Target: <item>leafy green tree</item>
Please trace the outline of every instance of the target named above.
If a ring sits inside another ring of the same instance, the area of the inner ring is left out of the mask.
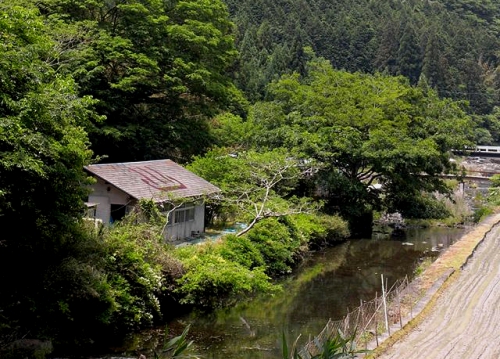
[[[92,153],[88,148],[89,142],[83,126],[92,120],[97,120],[92,108],[94,101],[87,97],[79,97],[75,83],[71,78],[57,73],[51,65],[57,61],[57,47],[37,10],[32,6],[2,2],[0,8],[0,223],[4,232],[0,241],[0,282],[3,294],[0,299],[0,307],[13,331],[16,324],[35,331],[48,325],[47,318],[65,311],[64,306],[58,307],[57,294],[61,290],[52,287],[50,274],[68,255],[68,250],[74,243],[84,240],[81,228],[81,217],[83,213],[83,199],[87,192],[84,185],[89,183],[82,167],[90,162]]]
[[[499,89],[499,81],[491,81],[500,62],[497,55],[500,44],[498,35],[500,20],[497,1],[422,1],[418,0],[394,1],[339,0],[335,1],[319,0],[313,2],[301,0],[286,0],[280,1],[260,0],[256,6],[253,0],[226,0],[233,18],[240,32],[236,37],[237,47],[241,54],[232,74],[237,84],[252,101],[267,98],[266,82],[294,70],[304,76],[307,58],[300,50],[309,46],[316,54],[329,60],[333,67],[351,72],[382,72],[392,75],[405,75],[412,85],[416,84],[423,72],[431,86],[443,97],[471,101],[469,112],[487,114],[499,100],[498,96],[491,96]],[[284,69],[287,56],[282,49],[290,50],[291,60]]]
[[[491,145],[495,145],[500,144],[500,108],[495,107],[491,114],[482,116],[473,116],[477,124],[475,140],[476,144]]]
[[[440,100],[435,92],[429,89],[410,87],[403,78],[354,74],[334,70],[326,60],[318,59],[310,63],[309,76],[301,77],[297,74],[286,76],[271,86],[272,102],[265,106],[274,107],[276,111],[251,112],[251,119],[261,131],[254,132],[254,141],[261,148],[266,146],[287,148],[295,157],[314,164],[317,187],[331,209],[341,212],[349,218],[355,218],[382,206],[390,210],[405,210],[409,204],[410,198],[414,198],[422,192],[448,191],[440,177],[444,173],[455,173],[454,165],[449,160],[449,151],[469,144],[471,121],[458,104],[448,100]],[[375,184],[383,186],[381,190]]]
[[[203,157],[197,157],[187,168],[220,187],[223,192],[222,204],[226,208],[225,212],[233,212],[233,219],[245,221],[248,225],[236,235],[240,236],[244,234],[260,221],[267,218],[277,218],[300,213],[311,213],[319,209],[319,203],[315,203],[307,198],[296,198],[290,195],[294,187],[304,172],[297,160],[287,155],[283,150],[277,149],[264,152],[257,152],[252,150],[236,153],[231,153],[224,149],[218,149],[208,153]]]
[[[403,34],[400,40],[399,45],[397,61],[399,69],[398,74],[407,77],[413,86],[417,83],[420,76],[421,68],[421,51],[416,34],[411,24],[408,24],[403,31]]]
[[[98,1],[90,0],[80,1],[44,0],[36,3],[58,31],[66,35],[59,45],[65,49],[61,53],[61,61],[69,63],[64,69],[76,78],[82,94],[90,95],[99,100],[99,113],[106,116],[107,121],[89,128],[93,149],[99,155],[106,155],[113,161],[137,160],[169,157],[182,161],[200,153],[211,144],[207,120],[223,108],[243,114],[245,101],[225,72],[237,56],[233,36],[233,25],[229,20],[226,6],[222,1],[194,0],[159,1],[155,0]]]
[[[444,87],[444,74],[446,69],[443,63],[444,60],[441,54],[441,50],[443,47],[436,29],[431,28],[427,36],[427,42],[425,46],[422,64],[422,74],[426,79],[431,87],[440,89]]]

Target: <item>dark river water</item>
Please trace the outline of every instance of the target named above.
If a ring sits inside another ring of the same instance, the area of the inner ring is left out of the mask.
[[[349,310],[358,306],[361,300],[370,300],[381,292],[380,274],[389,279],[389,286],[395,281],[406,276],[412,277],[424,257],[437,257],[439,250],[443,250],[457,240],[464,233],[463,229],[438,228],[416,229],[409,228],[405,237],[395,239],[383,234],[374,234],[372,239],[352,240],[313,254],[309,257],[288,277],[280,281],[283,290],[276,295],[256,298],[229,309],[216,311],[210,314],[199,315],[193,314],[181,317],[169,323],[168,327],[171,334],[179,334],[187,324],[191,325],[189,338],[194,341],[195,351],[203,358],[245,359],[262,358],[281,358],[280,344],[283,333],[292,342],[300,335],[304,340],[317,334],[322,330],[329,319],[341,319]],[[115,349],[121,354],[126,353],[135,355],[159,345],[164,337],[163,328],[135,335],[123,347]]]

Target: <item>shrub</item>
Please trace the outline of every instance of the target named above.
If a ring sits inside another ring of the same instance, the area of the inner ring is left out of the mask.
[[[291,272],[291,266],[294,262],[294,254],[300,245],[300,239],[292,237],[289,229],[285,224],[281,223],[276,219],[272,218],[257,223],[253,229],[245,235],[252,242],[262,255],[266,264],[266,273],[270,275],[276,275]]]
[[[309,245],[326,245],[347,238],[350,234],[347,222],[338,216],[310,214],[299,214],[297,215],[287,217],[286,222],[285,222],[293,232],[292,235],[299,237],[303,244]]]
[[[483,206],[476,209],[473,214],[473,222],[476,223],[480,222],[483,219],[494,212],[493,211],[489,206]]]
[[[220,255],[227,260],[229,260],[240,264],[246,268],[251,269],[258,267],[262,267],[266,264],[263,255],[252,241],[246,236],[237,237],[237,236],[231,234],[224,237],[224,243],[220,247]]]
[[[164,290],[168,284],[167,278],[179,278],[182,274],[182,265],[170,255],[168,247],[163,243],[163,239],[157,227],[147,223],[137,224],[132,217],[116,225],[107,232],[103,238],[106,254],[105,268],[112,291],[115,310],[110,321],[116,326],[122,328],[129,328],[153,324],[153,319],[162,317],[159,303],[160,297],[165,294]]]
[[[426,193],[422,193],[420,197],[416,197],[412,198],[411,202],[406,203],[405,208],[401,210],[402,215],[406,218],[431,219],[443,219],[449,217],[451,214],[446,206],[444,202],[439,200],[432,195]]]
[[[186,273],[178,282],[179,286],[175,291],[182,295],[181,303],[186,304],[192,304],[204,308],[211,308],[226,305],[231,301],[243,295],[255,292],[267,292],[275,290],[278,288],[271,284],[270,279],[265,273],[265,267],[257,267],[250,269],[239,263],[228,260],[223,257],[219,248],[220,244],[206,244],[206,245],[187,247],[178,251],[179,256],[182,260],[186,269]]]
[[[282,218],[270,218],[260,221],[247,233],[240,237],[229,235],[215,243],[207,243],[197,246],[189,246],[181,248],[175,250],[175,255],[183,264],[186,272],[182,278],[177,281],[178,287],[175,292],[182,296],[181,302],[206,308],[216,306],[222,306],[244,295],[258,291],[270,292],[277,289],[271,283],[271,276],[275,276],[290,272],[300,253],[308,249],[310,241],[320,241],[325,242],[331,239],[345,238],[348,234],[346,222],[337,217],[301,214]]]

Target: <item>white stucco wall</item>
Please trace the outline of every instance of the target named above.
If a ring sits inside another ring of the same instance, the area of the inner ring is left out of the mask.
[[[184,222],[180,223],[170,223],[166,228],[164,235],[166,240],[173,240],[186,238],[192,236],[193,232],[197,232],[201,233],[204,232],[204,224],[205,208],[204,204],[195,204],[194,207],[194,220]],[[181,208],[175,211],[186,210],[186,208]],[[172,218],[175,216],[174,212]]]
[[[105,225],[110,222],[111,208],[111,204],[122,205],[129,205],[133,203],[127,194],[110,184],[106,184],[102,179],[97,179],[96,183],[92,185],[92,192],[89,196],[88,202],[97,203],[96,214],[96,218],[101,219]]]
[[[110,184],[106,183],[101,179],[97,179],[96,183],[92,185],[92,191],[88,198],[88,202],[97,203],[96,212],[96,218],[102,220],[102,224],[109,224],[111,215],[111,205],[133,205],[137,203],[124,192]],[[199,203],[191,205],[186,205],[185,207],[177,209],[176,211],[184,211],[188,208],[194,208],[194,219],[180,223],[170,223],[166,228],[164,235],[166,240],[171,240],[187,238],[192,236],[193,232],[198,232],[202,233],[204,230],[204,225],[205,207],[203,203]],[[174,212],[172,218],[175,216]]]

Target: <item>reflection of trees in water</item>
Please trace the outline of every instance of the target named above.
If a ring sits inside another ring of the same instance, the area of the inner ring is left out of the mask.
[[[323,273],[301,288],[301,293],[296,293],[293,305],[292,322],[308,316],[313,316],[339,319],[345,315],[348,309],[358,306],[361,300],[369,300],[373,298],[376,291],[380,292],[380,273],[384,273],[389,279],[390,283],[398,278],[412,272],[413,268],[409,268],[408,263],[416,263],[422,253],[406,249],[401,243],[388,241],[378,242],[361,241],[351,241],[344,265],[332,271]]]
[[[430,228],[428,229],[413,229],[408,232],[405,241],[411,241],[413,245],[402,245],[402,241],[394,240],[354,240],[350,242],[346,256],[341,266],[329,272],[324,272],[305,285],[301,287],[301,293],[296,293],[291,304],[292,309],[290,321],[299,321],[309,317],[323,317],[335,319],[340,319],[347,313],[348,308],[352,309],[360,304],[360,300],[372,300],[376,292],[380,295],[381,288],[380,274],[384,274],[390,286],[397,280],[406,276],[411,277],[421,258],[431,254],[430,249],[440,243],[447,247],[463,234],[463,230],[443,228]]]
[[[200,338],[196,344],[202,346],[211,345],[211,352],[217,352],[218,343],[214,343],[213,339],[224,341],[224,339],[237,343],[229,347],[224,344],[224,352],[228,354],[232,352],[241,355],[240,346],[250,347],[259,343],[275,343],[285,327],[287,333],[293,334],[293,327],[305,321],[303,316],[297,323],[295,319],[295,312],[301,310],[310,303],[301,302],[303,290],[312,281],[326,273],[334,272],[336,268],[345,264],[349,243],[347,242],[321,252],[315,253],[312,257],[307,259],[293,274],[282,280],[283,291],[271,297],[267,296],[256,298],[249,302],[243,302],[232,308],[219,310],[202,316],[196,319],[190,331],[197,337],[199,332],[205,332],[204,338]],[[320,330],[325,323],[323,319],[314,327],[314,331]],[[293,342],[294,338],[289,338]]]

